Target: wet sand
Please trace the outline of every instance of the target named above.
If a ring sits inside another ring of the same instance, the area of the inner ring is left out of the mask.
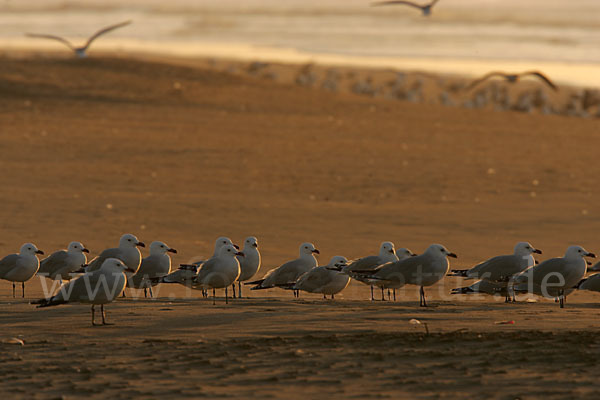
[[[452,267],[468,266],[492,255],[509,253],[517,240],[528,240],[544,251],[542,259],[562,255],[569,244],[580,244],[597,253],[599,170],[595,150],[600,142],[598,120],[447,107],[336,93],[196,67],[115,58],[78,60],[42,58],[4,59],[0,67],[1,185],[3,205],[0,209],[1,254],[14,252],[27,240],[49,253],[79,239],[95,254],[116,244],[121,233],[132,232],[144,241],[163,240],[179,251],[173,264],[212,253],[213,239],[224,234],[240,243],[247,234],[259,237],[264,265],[260,274],[296,255],[299,243],[310,239],[321,250],[320,263],[337,254],[352,258],[375,253],[383,240],[420,252],[432,242],[440,242],[459,255]],[[156,301],[124,298],[106,307],[114,326],[91,328],[89,306],[62,306],[41,311],[27,302],[44,294],[38,280],[27,283],[27,299],[12,300],[10,282],[0,281],[0,338],[22,337],[26,345],[0,344],[1,393],[19,398],[100,397],[324,397],[465,398],[597,397],[594,371],[598,346],[598,295],[591,293],[573,293],[562,311],[551,301],[509,304],[489,298],[452,298],[447,294],[462,281],[450,277],[427,291],[432,308],[419,310],[415,288],[408,288],[396,302],[370,302],[368,287],[354,283],[334,302],[306,294],[296,301],[284,291],[245,292],[253,298],[217,304],[181,289],[161,288]],[[429,331],[408,322],[414,318],[426,323]]]

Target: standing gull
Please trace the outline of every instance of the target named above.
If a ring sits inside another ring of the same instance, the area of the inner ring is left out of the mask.
[[[0,278],[12,282],[13,294],[13,298],[15,298],[15,282],[22,282],[22,297],[25,298],[24,289],[24,283],[33,277],[39,269],[39,261],[36,254],[44,254],[43,251],[37,249],[35,245],[31,243],[26,243],[22,245],[18,254],[11,254],[6,256],[0,260]]]
[[[447,257],[457,258],[456,254],[449,252],[443,245],[437,244],[431,244],[423,254],[398,261],[388,263],[381,266],[374,272],[367,272],[367,278],[376,281],[383,281],[388,285],[394,285],[398,287],[408,284],[420,286],[420,306],[427,307],[424,290],[424,287],[433,285],[442,279],[447,273],[449,265]]]
[[[538,71],[527,71],[520,73],[507,73],[499,71],[494,71],[487,74],[480,78],[475,80],[464,89],[468,91],[484,81],[493,77],[500,77],[511,83],[515,83],[519,81],[521,77],[530,76],[536,77],[541,80],[552,89],[555,91],[558,91],[558,89],[554,83],[545,75]]]
[[[537,265],[525,270],[513,278],[515,292],[524,292],[533,293],[544,297],[559,298],[560,308],[564,308],[564,299],[566,292],[571,289],[579,283],[585,274],[587,266],[587,263],[584,257],[590,257],[595,258],[594,254],[587,251],[582,246],[569,246],[564,257],[554,258],[546,260]]]
[[[53,253],[46,258],[40,261],[40,267],[37,273],[39,275],[44,276],[52,280],[59,280],[62,286],[62,280],[67,280],[71,279],[71,274],[82,268],[87,263],[87,258],[85,253],[89,253],[89,251],[81,242],[74,241],[69,244],[67,250],[60,250]]]
[[[334,295],[339,293],[349,285],[350,278],[347,274],[340,271],[347,265],[347,259],[342,256],[334,256],[326,266],[319,266],[308,271],[299,278],[296,283],[290,286],[290,289],[306,291],[312,293],[322,293],[325,300],[327,295],[331,295],[331,299],[334,299]]]
[[[398,289],[402,286],[397,286],[393,284],[387,285],[382,282],[373,282],[376,286],[380,287],[382,294],[382,301],[385,300],[384,293],[384,289],[387,289],[388,293],[388,301],[390,298],[390,288],[393,292],[393,300],[396,301],[396,289]],[[417,255],[407,248],[401,248],[397,249],[395,253],[398,258],[398,261],[411,257],[413,257]]]
[[[395,254],[394,245],[392,242],[382,242],[380,246],[379,255],[375,255],[363,257],[350,262],[346,268],[344,268],[344,272],[348,273],[351,277],[366,284],[370,284],[371,288],[371,300],[374,301],[373,288],[373,282],[369,281],[359,274],[355,274],[354,271],[362,271],[362,272],[375,270],[379,266],[388,262],[398,261],[399,257]]]
[[[129,271],[137,272],[141,262],[141,254],[138,247],[145,247],[144,243],[139,241],[135,235],[129,234],[124,234],[119,241],[119,247],[107,249],[101,252],[100,255],[93,259],[86,268],[86,272],[90,272],[99,269],[105,260],[109,258],[116,258],[121,260],[127,266]]]
[[[150,246],[150,255],[142,260],[139,268],[135,275],[131,276],[127,282],[127,287],[141,289],[143,288],[145,297],[147,297],[147,291],[149,288],[150,297],[153,297],[152,286],[155,286],[159,282],[155,279],[169,275],[171,268],[171,257],[166,253],[177,253],[177,251],[164,243],[159,241],[153,241]]]
[[[245,239],[243,250],[244,256],[238,256],[238,260],[240,264],[240,275],[237,280],[238,284],[238,297],[242,299],[242,287],[241,283],[250,279],[257,273],[260,268],[261,262],[261,256],[258,247],[258,241],[256,237],[250,236]],[[235,282],[233,285],[233,293],[235,298]]]
[[[391,0],[387,1],[381,1],[370,4],[373,6],[392,5],[405,5],[416,8],[421,9],[423,16],[427,16],[431,15],[432,7],[440,0],[432,0],[429,4],[421,5],[410,1],[400,0]]]
[[[215,289],[224,288],[226,303],[228,303],[228,295],[227,288],[234,283],[240,274],[240,267],[239,262],[236,256],[244,256],[244,253],[240,252],[232,245],[224,245],[219,251],[218,256],[210,259],[201,265],[196,276],[192,281],[192,288],[203,290],[213,289],[213,304],[215,304]]]
[[[217,238],[215,242],[213,254],[210,258],[203,260],[197,260],[190,263],[192,264],[182,264],[180,265],[189,269],[189,265],[194,265],[199,266],[212,258],[218,257],[220,249],[225,245],[229,245],[234,246],[239,251],[239,246],[233,243],[230,238],[222,236]],[[207,297],[207,291],[202,290],[203,297]]]
[[[86,52],[89,47],[94,40],[100,36],[113,30],[127,25],[131,23],[131,21],[125,21],[120,23],[103,28],[92,35],[87,41],[84,46],[78,47],[75,46],[70,42],[66,39],[59,36],[47,34],[27,33],[26,32],[26,36],[34,38],[42,38],[54,40],[61,42],[73,51],[77,57],[81,58],[85,58],[87,56]]]
[[[127,279],[124,272],[134,272],[121,261],[114,258],[109,258],[104,261],[100,268],[85,274],[63,285],[55,295],[47,299],[42,299],[31,303],[38,304],[38,307],[46,307],[73,302],[86,303],[92,304],[91,310],[92,316],[92,325],[95,326],[95,305],[101,305],[102,325],[107,325],[104,309],[103,305],[113,301],[122,293],[125,287]]]
[[[483,279],[498,284],[504,284],[506,287],[512,277],[535,264],[532,254],[542,254],[541,250],[534,248],[529,242],[520,242],[515,245],[513,254],[497,256],[489,259],[469,269],[459,270],[452,270],[450,276],[459,276],[471,279]],[[510,298],[510,293],[507,291],[507,303]]]
[[[299,258],[285,263],[278,267],[273,269],[266,274],[263,279],[251,282],[247,282],[248,285],[256,285],[250,290],[258,290],[276,287],[282,287],[296,282],[299,277],[313,268],[317,266],[317,261],[314,255],[320,253],[312,243],[307,242],[300,244],[299,253]],[[298,291],[294,289],[294,296],[299,297]]]

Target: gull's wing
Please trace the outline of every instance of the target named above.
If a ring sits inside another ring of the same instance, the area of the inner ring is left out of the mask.
[[[555,91],[558,91],[558,87],[546,76],[540,72],[538,71],[527,71],[520,74],[522,76],[530,75],[538,77]]]
[[[40,274],[51,274],[57,270],[57,269],[62,268],[65,264],[68,256],[68,252],[64,250],[59,251],[55,252],[48,257],[40,261],[40,267],[37,273]]]
[[[559,276],[568,273],[567,266],[567,261],[563,258],[552,258],[541,263],[524,271],[515,277],[515,281],[519,283],[528,282],[529,277],[532,277],[533,284],[540,285],[545,280],[546,285],[551,284],[560,284]]]
[[[42,38],[55,40],[61,42],[72,50],[75,51],[75,47],[67,40],[61,37],[55,35],[43,34],[30,33],[26,33],[26,36],[36,38]]]
[[[292,283],[296,281],[299,277],[311,269],[309,268],[304,260],[299,258],[285,263],[276,269],[265,278],[264,286],[274,286]]]
[[[13,269],[17,264],[17,263],[19,256],[18,254],[11,254],[6,256],[0,260],[0,277],[4,277],[6,273],[7,273]]]
[[[371,6],[390,5],[407,5],[415,8],[422,9],[424,7],[420,5],[409,1],[399,0],[389,0],[387,1],[382,1],[371,3]],[[432,4],[432,6],[435,2],[435,0]]]
[[[356,260],[351,263],[344,269],[348,272],[366,270],[373,270],[378,266],[382,264],[381,260],[379,256],[368,256]]]
[[[510,255],[503,255],[501,256],[497,256],[481,263],[472,268],[467,273],[467,277],[472,278],[485,279],[491,281],[505,281],[514,275],[524,270],[527,266],[527,262],[520,262],[526,260],[520,260],[520,256]]]
[[[323,267],[317,267],[307,272],[298,278],[297,282],[293,288],[296,289],[303,290],[311,292],[329,283],[330,279],[330,271]]]
[[[488,79],[495,76],[498,76],[506,78],[508,74],[498,71],[495,71],[488,73],[481,77],[471,82],[464,90],[468,91],[470,90],[479,84]]]
[[[90,261],[86,270],[88,272],[94,271],[99,269],[104,261],[108,258],[114,258],[121,259],[121,255],[120,248],[111,248],[105,250],[101,252],[99,256]]]
[[[578,286],[578,289],[582,290],[599,291],[600,291],[600,274],[594,274],[583,280],[582,280]]]
[[[104,34],[111,31],[124,26],[128,25],[133,21],[129,20],[123,22],[106,27],[98,31],[91,36],[83,47],[84,50],[88,48],[95,39]]]

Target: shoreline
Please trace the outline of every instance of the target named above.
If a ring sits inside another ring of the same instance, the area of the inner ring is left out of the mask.
[[[466,79],[474,78],[499,69],[507,72],[520,72],[528,70],[541,70],[558,84],[583,88],[600,88],[600,64],[577,62],[558,62],[542,60],[524,60],[434,57],[407,57],[367,56],[309,52],[291,48],[281,48],[235,43],[214,43],[165,41],[155,42],[121,38],[117,39],[108,38],[94,45],[90,52],[105,53],[117,56],[142,57],[161,59],[173,57],[191,61],[209,58],[239,62],[263,62],[299,65],[310,63],[325,67],[364,68],[381,71],[392,69],[400,71],[415,70],[459,77]],[[62,49],[61,44],[51,44],[44,40],[25,38],[16,39],[0,39],[0,47],[5,55],[25,53],[30,54],[44,53],[53,55],[68,54],[68,49]]]

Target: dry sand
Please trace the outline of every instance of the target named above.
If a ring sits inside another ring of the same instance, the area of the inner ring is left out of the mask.
[[[466,266],[493,255],[510,252],[516,241],[528,240],[544,251],[543,258],[562,255],[568,245],[578,243],[597,253],[600,222],[597,150],[600,140],[598,120],[421,105],[311,89],[191,67],[122,59],[2,59],[0,66],[1,232],[0,252],[8,255],[30,240],[48,253],[78,239],[95,253],[115,245],[123,232],[135,233],[142,241],[163,240],[179,251],[173,264],[212,253],[213,239],[225,234],[240,243],[247,234],[259,237],[265,270],[295,256],[300,242],[312,240],[321,251],[321,263],[338,254],[351,258],[376,252],[381,241],[389,240],[420,253],[431,242],[441,242],[461,257],[452,266]],[[450,298],[447,293],[462,281],[451,277],[427,291],[432,308],[418,309],[416,290],[406,290],[397,302],[368,302],[368,287],[354,283],[333,303],[305,293],[295,302],[288,291],[248,292],[254,298],[216,304],[180,289],[160,288],[159,301],[122,299],[107,307],[113,326],[91,328],[88,306],[65,306],[40,310],[27,302],[44,294],[39,280],[27,283],[27,299],[12,300],[10,282],[0,281],[0,340],[20,336],[26,345],[0,344],[0,394],[13,398],[196,397],[365,398],[533,398],[599,397],[596,382],[600,294],[573,293],[563,311],[550,301],[506,305],[489,297],[473,300]],[[430,333],[408,321],[414,318],[426,323]]]

